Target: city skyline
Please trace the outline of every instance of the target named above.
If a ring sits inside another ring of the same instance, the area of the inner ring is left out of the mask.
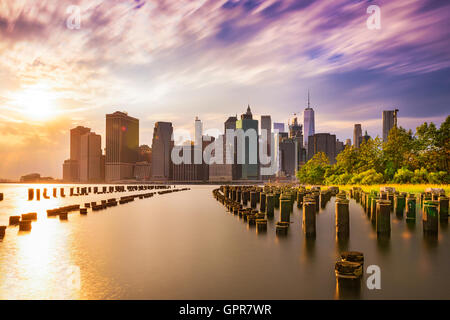
[[[0,178],[15,179],[26,173],[38,172],[46,176],[61,177],[61,163],[68,158],[69,129],[79,125],[91,128],[93,132],[105,136],[104,115],[123,109],[141,120],[140,143],[150,145],[155,121],[170,121],[176,129],[186,129],[194,136],[193,119],[198,115],[204,124],[204,130],[223,127],[223,118],[239,113],[249,103],[258,115],[271,115],[272,122],[288,122],[295,113],[301,115],[307,104],[307,90],[311,90],[311,103],[315,112],[315,133],[333,133],[342,141],[352,137],[353,125],[359,122],[371,137],[382,136],[381,115],[382,110],[400,109],[399,125],[413,130],[424,121],[434,122],[438,127],[449,111],[449,65],[444,10],[450,4],[439,4],[428,1],[395,3],[381,0],[382,24],[381,30],[369,30],[366,26],[368,1],[305,2],[298,6],[295,1],[195,1],[188,7],[179,3],[139,1],[108,2],[77,1],[81,9],[81,29],[72,31],[66,27],[68,1],[61,1],[55,7],[46,2],[28,4],[24,1],[17,1],[0,10],[0,16],[4,23],[0,27],[1,41],[0,64],[4,73],[0,93],[0,156],[4,159],[0,171]]]

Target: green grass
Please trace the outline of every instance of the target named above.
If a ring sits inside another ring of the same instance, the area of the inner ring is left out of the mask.
[[[372,190],[379,191],[381,187],[393,187],[396,191],[410,193],[419,193],[423,192],[428,188],[441,188],[445,190],[446,195],[450,194],[450,185],[423,184],[380,184],[378,185],[338,185],[339,189],[348,191],[354,187],[360,187],[363,191],[369,192]]]

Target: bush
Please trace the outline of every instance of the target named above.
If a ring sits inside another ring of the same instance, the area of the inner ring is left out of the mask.
[[[369,185],[383,183],[384,181],[383,175],[381,173],[377,173],[374,169],[370,169],[370,170],[365,171],[356,175],[354,175],[350,181],[351,184],[358,184]]]
[[[395,173],[393,181],[396,183],[409,183],[414,176],[414,173],[406,168],[404,167],[402,168],[397,170],[396,175]]]
[[[414,175],[411,179],[411,183],[418,184],[428,183],[429,179],[428,178],[428,173],[426,169],[424,168],[419,169],[421,170],[417,169],[414,171]]]
[[[433,172],[428,174],[428,182],[432,184],[444,184],[448,183],[448,180],[447,173],[443,171],[439,171],[441,172]]]

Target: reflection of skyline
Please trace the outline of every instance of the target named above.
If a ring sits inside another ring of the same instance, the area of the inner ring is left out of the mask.
[[[276,1],[191,1],[189,6],[173,1],[140,3],[137,7],[134,1],[100,2],[79,1],[82,11],[82,25],[80,30],[65,29],[66,10],[71,1],[58,1],[58,6],[38,2],[8,1],[0,16],[5,22],[0,28],[1,39],[0,64],[2,68],[0,96],[0,155],[4,161],[0,169],[0,177],[16,178],[25,172],[43,171],[42,175],[59,176],[59,167],[65,156],[68,136],[64,129],[83,124],[104,136],[104,114],[124,108],[142,121],[141,142],[150,145],[154,121],[172,121],[175,127],[192,131],[191,122],[198,114],[210,128],[221,128],[225,109],[230,114],[238,113],[248,101],[261,114],[271,114],[273,122],[283,122],[304,108],[307,89],[311,87],[312,103],[316,110],[316,132],[336,132],[341,141],[350,136],[354,123],[362,123],[372,136],[381,135],[379,117],[383,109],[401,108],[399,124],[413,129],[423,121],[441,122],[446,114],[448,99],[448,29],[445,23],[449,4],[433,2],[380,1],[382,16],[382,30],[368,30],[365,25],[367,1],[317,1],[299,6],[295,0]],[[205,2],[200,9],[195,4]],[[51,160],[47,156],[50,151],[53,155]]]

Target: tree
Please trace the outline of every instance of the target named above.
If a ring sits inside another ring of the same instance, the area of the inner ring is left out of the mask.
[[[329,164],[329,160],[325,153],[319,152],[313,156],[313,158],[308,161],[296,174],[298,179],[301,183],[310,184],[324,184],[325,173],[327,169],[331,167]]]
[[[409,168],[411,158],[413,157],[414,151],[414,140],[413,135],[411,130],[407,131],[401,127],[394,127],[389,131],[388,141],[383,144],[383,151],[384,159],[385,173],[388,173],[388,176],[391,180],[396,171],[404,166]]]

